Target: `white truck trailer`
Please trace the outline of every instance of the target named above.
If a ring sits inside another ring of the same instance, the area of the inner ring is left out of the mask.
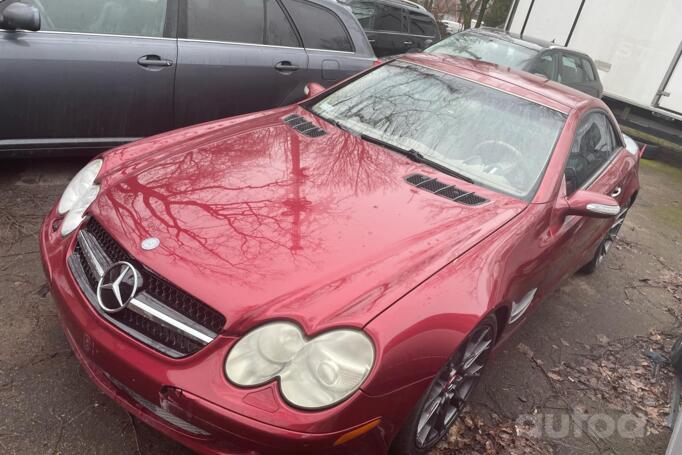
[[[510,32],[543,39],[587,53],[595,61],[605,90],[604,97],[608,103],[616,106],[617,115],[643,127],[656,130],[682,138],[682,0],[515,0],[510,11],[506,26]]]

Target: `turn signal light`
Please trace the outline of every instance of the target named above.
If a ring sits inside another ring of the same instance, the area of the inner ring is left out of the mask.
[[[342,435],[335,441],[333,445],[336,446],[346,443],[368,432],[377,426],[378,426],[381,421],[380,417],[373,420],[357,428]]]

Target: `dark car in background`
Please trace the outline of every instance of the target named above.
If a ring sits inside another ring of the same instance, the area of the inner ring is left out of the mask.
[[[182,126],[289,104],[303,98],[305,83],[316,82],[328,86],[372,65],[375,57],[362,29],[348,8],[330,0],[90,0],[20,0],[0,0],[0,99],[0,158],[49,151],[95,151]]]
[[[489,62],[530,72],[558,82],[598,98],[603,95],[603,87],[596,66],[591,58],[586,54],[548,42],[508,32],[504,30],[491,28],[481,28],[464,31],[451,36],[429,47],[426,52],[440,53]]]
[[[375,53],[379,57],[388,56],[423,50],[440,39],[440,33],[436,22],[432,14],[419,4],[405,0],[338,0],[342,3],[349,5],[365,31]]]

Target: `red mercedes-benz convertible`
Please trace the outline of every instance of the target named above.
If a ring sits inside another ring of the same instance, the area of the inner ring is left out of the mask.
[[[208,123],[149,138],[102,154],[76,175],[44,222],[41,235],[42,258],[67,338],[90,377],[126,410],[188,447],[206,454],[287,453],[368,453],[423,454],[433,447],[452,425],[494,350],[562,280],[580,269],[591,272],[601,263],[638,191],[638,156],[624,148],[619,128],[607,107],[599,100],[544,79],[489,64],[430,54],[407,56],[369,70],[326,91],[311,84],[308,99],[296,105]]]

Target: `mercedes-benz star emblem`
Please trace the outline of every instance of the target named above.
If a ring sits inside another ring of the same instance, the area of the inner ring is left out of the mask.
[[[158,238],[154,237],[150,237],[143,240],[142,240],[141,244],[141,248],[148,251],[156,248],[160,245],[160,241]]]
[[[107,269],[100,279],[97,288],[97,300],[99,305],[105,312],[112,313],[118,312],[126,308],[137,292],[140,280],[139,272],[135,269],[133,265],[125,261],[121,261],[113,264]]]

